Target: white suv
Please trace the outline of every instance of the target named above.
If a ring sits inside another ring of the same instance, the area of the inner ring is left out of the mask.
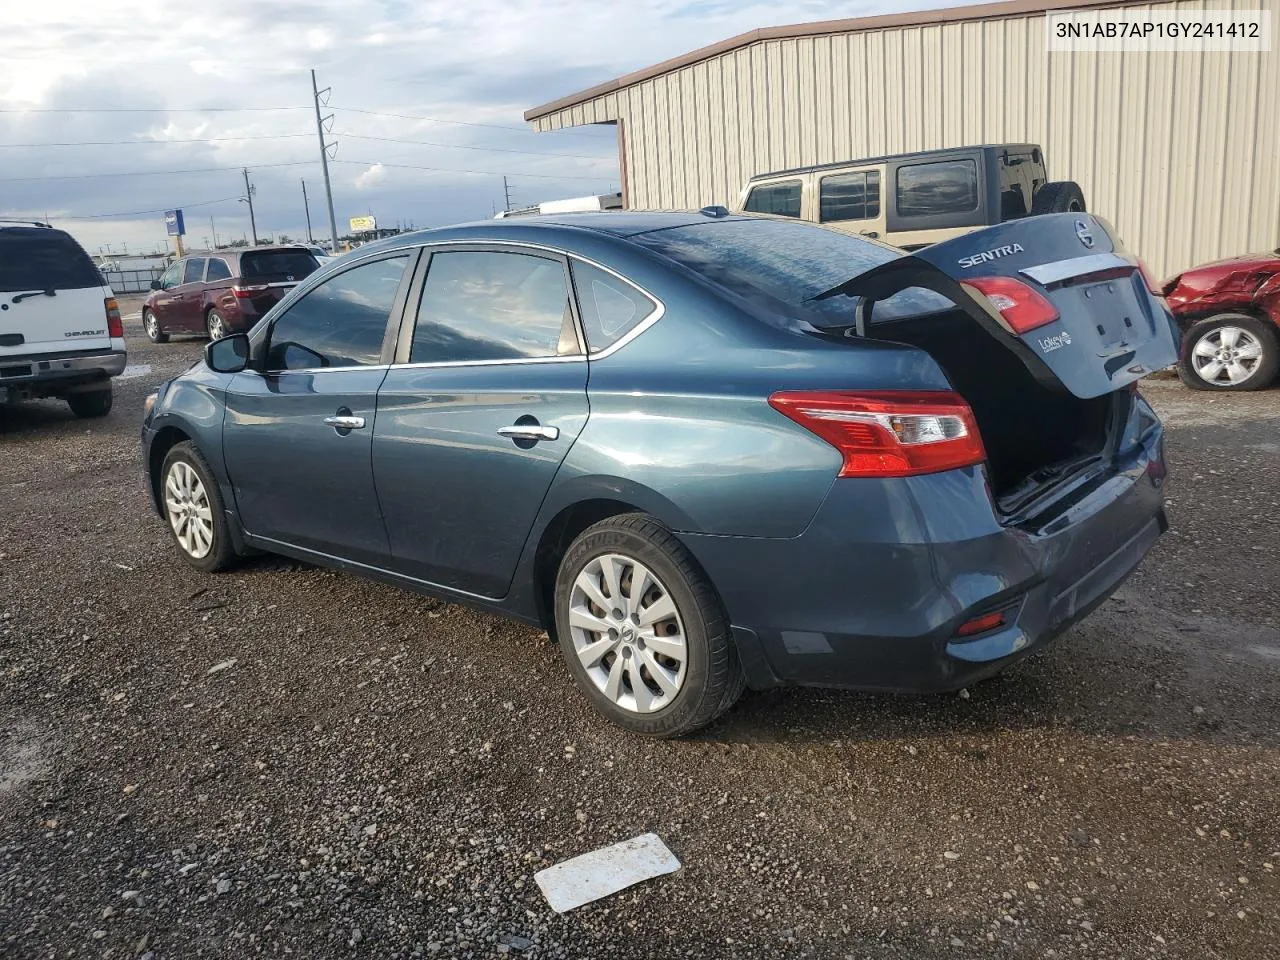
[[[124,371],[127,356],[120,313],[110,287],[83,248],[68,234],[44,224],[0,222],[0,405],[25,399],[64,398],[78,417],[105,417],[112,405],[111,378]]]

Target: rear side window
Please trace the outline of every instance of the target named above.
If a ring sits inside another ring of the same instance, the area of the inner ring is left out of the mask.
[[[824,176],[820,182],[820,220],[825,222],[872,219],[878,218],[880,211],[880,175],[879,170]]]
[[[755,186],[750,192],[745,205],[746,212],[771,214],[799,218],[801,213],[802,182],[799,179]]]
[[[271,331],[267,362],[270,370],[287,370],[346,367],[379,364],[387,325],[409,257],[405,255],[365,264],[332,277],[308,292],[275,322]]]
[[[208,262],[206,274],[206,282],[213,282],[230,279],[231,275],[230,270],[226,262],[219,258],[211,258]]]
[[[436,362],[496,361],[554,357],[581,353],[572,320],[564,268],[560,261],[525,254],[482,251],[456,251],[432,254],[420,303],[410,356],[411,363]]]
[[[312,254],[305,250],[267,250],[250,252],[242,254],[240,262],[241,276],[245,278],[289,280],[300,281],[318,268],[318,263]]]
[[[930,217],[969,212],[978,209],[977,166],[975,161],[967,159],[942,161],[900,167],[897,172],[897,213],[903,217]]]
[[[97,267],[76,241],[69,235],[61,231],[37,227],[0,229],[0,292],[17,292],[33,290],[57,290],[102,287],[104,281]]]
[[[571,267],[578,300],[580,314],[590,351],[597,352],[612,345],[649,317],[657,308],[653,301],[634,287],[603,270],[580,261],[573,261]]]
[[[201,281],[203,276],[206,261],[202,258],[193,258],[185,261],[181,283],[186,284]]]

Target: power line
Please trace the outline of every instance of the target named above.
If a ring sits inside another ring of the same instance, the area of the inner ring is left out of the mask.
[[[242,166],[238,165],[174,170],[153,170],[71,175],[56,175],[33,177],[1,178],[0,182],[23,182],[86,179],[143,176],[160,176],[240,170]],[[305,165],[310,165],[316,161],[292,161],[290,162],[260,163],[247,165],[256,169]]]
[[[94,141],[0,144],[0,148],[13,147],[66,147],[89,146],[152,145],[256,141],[308,137],[309,133],[299,133],[295,134],[263,135],[236,137],[191,138],[185,139],[153,140],[143,139],[104,141]]]
[[[452,168],[443,168],[431,166],[421,166],[381,161],[359,160],[340,160],[334,159],[329,162],[372,166],[377,165],[385,167],[447,173],[458,173],[491,176],[503,176],[501,171]],[[508,175],[515,177],[532,178],[552,180],[585,180],[603,182],[615,182],[617,177],[601,177],[524,173],[517,172]]]
[[[240,200],[239,195],[215,200],[204,201],[193,203],[177,204],[168,208],[87,215],[75,215],[59,216],[52,218],[59,220],[75,220],[106,219],[139,216],[149,214],[164,213],[173,208],[187,209],[212,205]]]
[[[353,108],[337,107],[330,107],[337,112],[351,113],[388,118],[423,121],[528,133],[536,132],[529,127],[472,122],[425,116],[407,115]],[[604,137],[599,137],[579,131],[557,131],[570,135],[588,137],[601,141]]]
[[[352,139],[429,146],[445,148],[463,149],[476,151],[509,153],[552,157],[568,159],[599,160],[608,160],[613,158],[606,157],[568,154],[543,151],[532,151],[509,148],[486,147],[461,144],[453,144],[430,141],[360,135],[345,132],[341,132],[335,135]]]
[[[6,114],[39,113],[43,114],[52,113],[204,113],[265,112],[304,110],[309,108],[302,106],[281,106],[277,107],[200,107],[182,108],[166,107],[144,108],[95,107],[67,108],[0,108],[0,113]]]

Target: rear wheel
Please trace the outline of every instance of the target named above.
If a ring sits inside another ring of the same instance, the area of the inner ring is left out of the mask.
[[[713,588],[679,540],[662,525],[642,514],[627,514],[597,523],[578,536],[561,561],[555,592],[556,627],[563,655],[576,682],[598,711],[615,724],[633,732],[654,737],[681,737],[710,723],[737,701],[746,683],[729,632],[728,622]]]
[[[158,319],[152,310],[148,308],[143,311],[142,317],[144,329],[149,339],[154,343],[164,343],[168,342],[169,338],[168,334],[161,331]]]
[[[1280,359],[1275,326],[1245,314],[1221,314],[1198,322],[1184,333],[1178,366],[1179,376],[1186,385],[1196,390],[1239,391],[1263,389],[1275,379]]]
[[[223,338],[228,334],[229,330],[225,321],[218,310],[212,308],[206,316],[206,327],[210,340],[217,340]]]
[[[1076,182],[1071,181],[1047,182],[1034,194],[1031,215],[1070,212],[1087,212],[1082,190]]]
[[[86,418],[97,418],[106,416],[111,410],[113,402],[112,388],[109,386],[105,389],[68,395],[66,399],[71,410],[77,417]]]
[[[161,467],[160,492],[166,516],[180,552],[190,565],[205,572],[216,572],[230,567],[236,558],[220,493],[210,468],[197,448],[189,440],[172,446]]]

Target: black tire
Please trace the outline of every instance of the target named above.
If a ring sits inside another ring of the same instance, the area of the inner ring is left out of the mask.
[[[1031,215],[1071,212],[1086,212],[1087,209],[1083,193],[1079,185],[1073,181],[1046,182],[1034,195]]]
[[[158,480],[160,501],[165,514],[165,522],[174,538],[175,547],[186,562],[202,572],[217,572],[231,568],[238,559],[231,536],[221,495],[212,471],[198,449],[188,440],[173,446],[164,459]],[[209,509],[212,532],[208,552],[197,557],[182,544],[168,511],[167,500],[167,487],[171,472],[179,462],[184,464],[198,476]]]
[[[158,319],[150,309],[143,309],[142,319],[144,331],[151,342],[159,344],[167,343],[169,340],[169,335],[161,330]]]
[[[667,528],[645,514],[627,514],[600,521],[579,535],[562,558],[555,585],[555,620],[562,653],[576,683],[600,714],[622,728],[641,735],[660,738],[682,737],[711,723],[735,703],[745,687],[745,680],[732,639],[727,618],[716,592],[684,546]],[[643,564],[659,579],[669,594],[683,628],[687,660],[683,683],[667,705],[646,714],[622,708],[597,686],[576,653],[569,618],[570,599],[577,577],[594,559],[615,553]]]
[[[225,320],[217,309],[210,309],[206,315],[206,330],[211,341],[227,336],[230,331],[226,324]],[[220,329],[222,333],[215,333]]]
[[[78,418],[98,418],[108,416],[113,404],[113,394],[109,384],[105,389],[73,394],[65,398],[71,410]]]
[[[1223,313],[1197,321],[1183,332],[1177,367],[1180,379],[1189,388],[1197,390],[1227,392],[1249,391],[1264,389],[1275,380],[1280,361],[1277,331],[1274,325],[1246,314]],[[1261,349],[1261,355],[1248,378],[1236,382],[1207,380],[1197,369],[1195,350],[1207,337],[1212,337],[1225,327],[1233,327],[1244,331],[1253,338]]]

